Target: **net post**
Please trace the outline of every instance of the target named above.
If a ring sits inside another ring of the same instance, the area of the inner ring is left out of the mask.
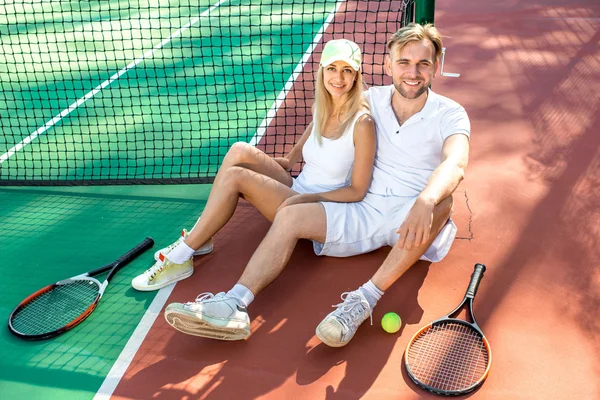
[[[415,10],[415,22],[421,24],[434,23],[435,5],[435,0],[417,0]]]

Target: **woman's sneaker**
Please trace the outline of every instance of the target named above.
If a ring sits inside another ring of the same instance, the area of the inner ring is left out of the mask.
[[[161,253],[166,256],[179,244],[189,235],[188,231],[185,229],[183,229],[180,237],[177,241],[170,245],[166,247],[155,252],[154,259],[158,261]],[[210,253],[213,251],[213,238],[211,238],[197,250],[193,254],[194,256],[198,255],[202,255]]]
[[[169,304],[165,310],[165,318],[169,324],[178,330],[186,334],[208,338],[224,340],[241,340],[247,338],[250,334],[250,320],[246,309],[237,298],[222,292],[215,295],[208,293],[201,293],[194,302]]]
[[[159,253],[158,259],[154,265],[142,274],[136,277],[132,281],[132,285],[136,290],[143,291],[151,291],[160,289],[173,283],[187,278],[193,274],[194,269],[193,264],[193,260],[191,257],[182,264],[176,264],[172,262],[163,254]]]

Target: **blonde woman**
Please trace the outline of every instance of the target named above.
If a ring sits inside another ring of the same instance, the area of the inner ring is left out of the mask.
[[[132,285],[135,289],[145,291],[156,290],[192,275],[194,268],[192,260],[193,255],[206,254],[213,250],[213,237],[232,217],[240,196],[250,202],[271,222],[279,209],[295,204],[320,201],[337,202],[354,202],[362,200],[370,184],[376,147],[376,130],[363,95],[364,90],[361,72],[361,51],[356,43],[343,39],[329,41],[324,47],[316,81],[315,100],[313,108],[313,121],[287,156],[280,158],[272,158],[249,144],[237,143],[229,150],[216,177],[204,211],[189,234],[184,230],[177,242],[155,253],[156,262],[150,269],[133,279]],[[243,300],[253,295],[248,289],[237,284],[229,293]],[[295,180],[288,171],[302,158],[306,161],[303,170]],[[174,326],[185,332],[185,326]]]

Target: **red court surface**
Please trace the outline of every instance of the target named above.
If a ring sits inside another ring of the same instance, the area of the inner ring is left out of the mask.
[[[490,375],[483,387],[469,396],[475,399],[600,399],[600,202],[597,195],[600,173],[600,3],[595,0],[490,1],[446,0],[437,3],[436,24],[447,37],[446,71],[462,73],[460,79],[437,78],[433,89],[460,102],[468,111],[472,122],[472,153],[467,175],[455,197],[459,236],[446,259],[436,264],[418,263],[383,296],[373,315],[373,327],[366,321],[348,346],[336,350],[321,344],[314,334],[315,327],[338,301],[341,293],[356,288],[370,278],[390,249],[347,259],[317,258],[308,242],[301,242],[282,276],[257,297],[249,309],[253,324],[253,335],[245,342],[223,342],[187,336],[169,327],[162,316],[158,318],[115,391],[114,398],[159,399],[400,399],[433,398],[414,386],[403,370],[403,353],[408,340],[421,325],[450,311],[462,298],[476,261],[488,265],[475,302],[475,314],[493,349],[493,362]],[[226,291],[236,282],[244,266],[268,228],[268,222],[244,202],[227,228],[217,235],[215,252],[195,259],[196,274],[176,286],[168,302],[193,300],[198,293]],[[395,310],[405,323],[398,334],[386,334],[379,325],[382,315]]]

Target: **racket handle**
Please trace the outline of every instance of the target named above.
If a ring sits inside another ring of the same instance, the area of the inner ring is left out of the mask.
[[[110,281],[113,275],[120,269],[126,265],[138,256],[154,245],[154,240],[150,237],[148,237],[140,243],[115,261],[115,267],[109,274],[105,280]]]
[[[467,290],[466,297],[470,298],[474,298],[478,289],[478,287],[486,269],[485,265],[480,263],[476,263],[474,268],[474,272],[473,272],[469,286]]]

